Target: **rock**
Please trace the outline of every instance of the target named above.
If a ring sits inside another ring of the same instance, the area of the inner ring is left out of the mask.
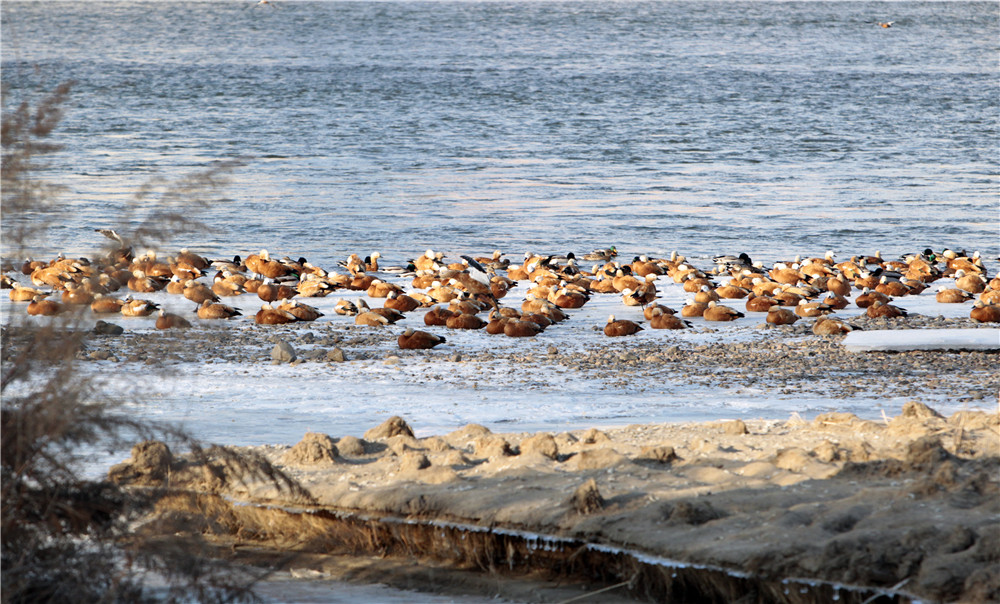
[[[813,454],[818,460],[824,463],[829,463],[838,460],[839,456],[839,450],[830,440],[825,440],[813,449]]]
[[[431,436],[420,441],[422,445],[430,451],[435,452],[443,452],[452,449],[451,445],[443,438],[439,436]]]
[[[109,360],[112,356],[112,352],[105,350],[96,350],[89,353],[86,357],[92,360],[100,360],[98,361]]]
[[[493,435],[487,435],[476,438],[474,442],[474,451],[477,456],[489,459],[500,457],[505,457],[514,456],[515,453],[508,442],[501,437]]]
[[[450,358],[451,362],[460,362],[464,359],[463,358],[461,354],[456,352],[457,353],[452,354]]]
[[[329,362],[346,362],[346,357],[344,351],[340,347],[336,347],[326,353],[326,360]]]
[[[293,464],[304,465],[333,464],[337,462],[338,450],[331,437],[325,434],[308,432],[302,440],[294,446],[282,456],[281,463],[289,465]]]
[[[558,455],[558,446],[553,436],[548,433],[539,433],[521,442],[520,448],[521,454],[538,453],[550,459],[556,459]]]
[[[554,356],[558,355],[559,351],[557,347],[554,345],[550,344],[547,349],[547,354],[550,356]]]
[[[399,365],[400,363],[400,357],[393,355],[391,355],[384,359],[383,364],[388,366]]]
[[[132,447],[130,459],[114,466],[109,470],[108,477],[111,481],[119,484],[126,483],[140,485],[152,485],[159,484],[166,480],[173,462],[173,458],[168,446],[164,442],[151,440],[141,442]]]
[[[377,440],[389,438],[393,436],[402,435],[413,437],[413,431],[403,419],[398,416],[392,416],[380,425],[365,432],[364,435],[364,440]]]
[[[779,468],[795,472],[800,471],[811,461],[810,454],[801,448],[795,447],[792,447],[779,450],[773,459],[773,464]]]
[[[674,504],[668,504],[664,506],[663,511],[667,519],[668,524],[679,524],[700,525],[713,520],[724,517],[725,515],[712,506],[709,502],[689,502],[684,501]]]
[[[422,470],[431,466],[431,463],[425,454],[413,451],[409,451],[400,457],[400,471],[417,471]]]
[[[599,449],[587,449],[582,451],[573,457],[575,464],[577,470],[585,470],[602,469],[617,465],[627,461],[627,458],[613,449],[609,448],[601,448]]]
[[[463,427],[448,434],[446,437],[455,442],[462,442],[474,439],[475,438],[485,436],[492,434],[490,430],[481,424],[471,423]]]
[[[92,333],[99,335],[120,335],[124,333],[124,328],[115,324],[106,322],[102,320],[98,320],[93,328]]]
[[[297,358],[294,348],[287,342],[283,340],[278,340],[271,352],[271,360],[277,363],[289,363],[293,361]]]
[[[943,418],[943,416],[933,409],[926,405],[915,401],[909,401],[903,405],[901,413],[902,417],[920,419],[922,420],[932,418]]]
[[[583,444],[596,444],[611,441],[610,437],[604,432],[595,428],[590,428],[582,434],[580,439]]]
[[[744,421],[739,419],[723,422],[723,429],[725,434],[738,436],[748,434],[748,429]]]
[[[363,456],[366,452],[365,441],[353,436],[345,436],[340,438],[336,444],[338,450],[341,455],[358,456]]]
[[[605,500],[601,495],[595,480],[591,478],[580,486],[576,490],[567,503],[579,514],[585,515],[600,511],[605,508]]]
[[[643,447],[636,459],[646,461],[653,461],[659,463],[668,463],[678,458],[673,447],[668,445],[659,445],[657,446],[649,446]]]

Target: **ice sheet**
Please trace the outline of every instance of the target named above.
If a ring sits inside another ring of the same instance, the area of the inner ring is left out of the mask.
[[[857,331],[847,334],[843,342],[846,349],[853,352],[925,350],[1000,350],[1000,329],[922,329],[920,330],[895,330]]]

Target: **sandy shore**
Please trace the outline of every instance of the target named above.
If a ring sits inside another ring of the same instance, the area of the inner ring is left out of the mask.
[[[831,583],[850,602],[850,587],[872,588],[933,601],[996,601],[1000,593],[1000,417],[995,413],[959,412],[946,419],[922,404],[912,403],[890,421],[869,422],[848,414],[826,414],[808,422],[794,416],[786,421],[735,421],[694,424],[635,425],[619,429],[552,433],[497,434],[473,424],[452,433],[417,439],[406,422],[396,417],[362,435],[307,434],[297,445],[252,448],[301,482],[316,500],[307,506],[266,486],[226,481],[223,469],[212,482],[173,461],[172,485],[227,498],[173,500],[167,517],[184,524],[201,515],[219,537],[284,552],[401,555],[385,535],[365,548],[341,525],[342,541],[330,536],[344,520],[470,527],[553,537],[551,549],[589,544],[765,580],[800,579]],[[112,469],[111,477],[135,484],[156,484],[145,457],[136,451],[133,459]],[[448,559],[446,543],[466,538],[442,532],[440,538],[409,549],[403,560]],[[651,594],[637,574],[619,587],[640,598]],[[315,557],[299,559],[299,569],[323,570],[323,561]],[[475,562],[454,554],[451,567],[475,567]],[[526,556],[520,572],[537,571]],[[786,601],[821,601],[804,595]],[[615,581],[608,575],[598,585]]]

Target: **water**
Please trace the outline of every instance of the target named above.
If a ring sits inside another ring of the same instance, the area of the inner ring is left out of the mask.
[[[324,262],[378,249],[388,258],[413,256],[427,247],[480,252],[581,251],[613,244],[629,252],[667,253],[675,248],[692,257],[744,250],[771,260],[796,254],[902,252],[956,246],[998,255],[998,4],[991,2],[908,3],[594,2],[276,2],[277,8],[229,0],[210,2],[3,2],[3,80],[13,101],[71,78],[77,82],[57,140],[65,145],[44,176],[67,185],[71,215],[62,214],[39,249],[89,252],[102,242],[92,227],[135,225],[148,211],[148,202],[134,203],[137,189],[154,176],[174,178],[225,158],[247,158],[220,201],[200,216],[215,228],[209,235],[181,233],[170,243],[225,255],[262,248]],[[873,22],[895,21],[888,30]]]

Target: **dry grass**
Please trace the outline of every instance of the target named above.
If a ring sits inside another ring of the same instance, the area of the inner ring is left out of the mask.
[[[229,482],[266,482],[294,499],[308,499],[308,493],[264,460],[221,447],[203,446],[175,428],[137,419],[121,410],[122,399],[97,378],[78,369],[76,359],[89,333],[82,316],[73,312],[49,318],[41,327],[28,323],[19,312],[3,324],[0,381],[0,474],[2,602],[132,602],[163,598],[204,602],[253,601],[251,586],[259,578],[207,556],[211,551],[200,544],[198,523],[175,527],[176,538],[166,539],[132,529],[168,492],[165,488],[129,489],[108,481],[83,478],[79,458],[99,451],[127,449],[131,443],[157,437],[187,448],[195,460],[211,460]],[[44,156],[61,148],[48,140],[60,121],[72,84],[64,84],[34,104],[24,102],[8,112],[5,93],[2,126],[2,201],[4,243],[7,253],[23,258],[23,251],[44,243],[48,216],[59,207],[59,188],[38,178]],[[154,246],[167,240],[175,227],[195,228],[195,211],[211,202],[237,162],[224,162],[177,181],[149,183],[135,198],[142,211],[130,236],[135,241]],[[161,586],[151,590],[149,579],[155,576]]]

